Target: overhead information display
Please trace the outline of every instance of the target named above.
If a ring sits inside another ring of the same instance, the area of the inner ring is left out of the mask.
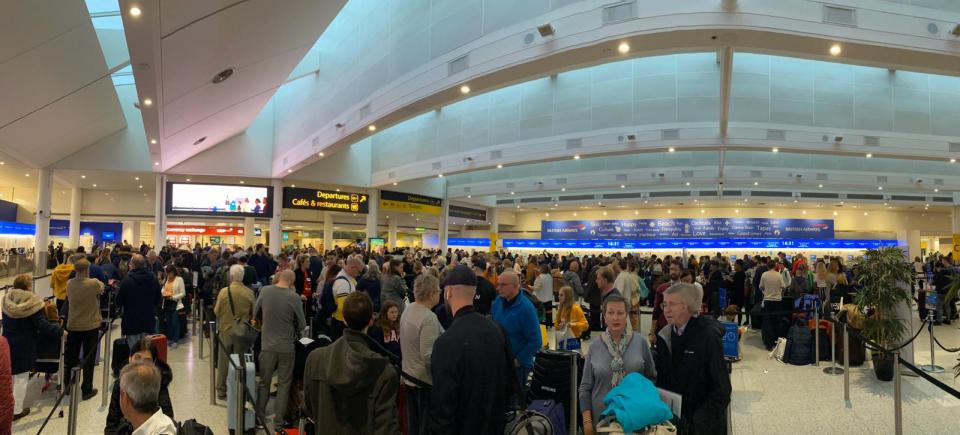
[[[724,238],[780,239],[834,239],[834,221],[825,219],[778,219],[756,218],[714,218],[698,219],[680,218],[676,219],[591,220],[557,221],[541,221],[541,239],[662,239],[695,238],[705,239]]]
[[[439,216],[441,213],[441,199],[419,195],[382,190],[380,193],[380,207],[385,210],[427,214]]]
[[[369,210],[368,194],[324,190],[292,187],[283,187],[283,207],[291,209],[302,209],[328,211],[334,211],[367,214]]]

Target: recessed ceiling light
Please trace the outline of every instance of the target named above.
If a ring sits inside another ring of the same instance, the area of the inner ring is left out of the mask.
[[[779,148],[775,147],[771,149],[773,153],[777,153],[779,152]]]
[[[630,45],[626,42],[622,42],[618,45],[618,49],[617,47],[619,53],[624,54],[628,53],[630,50]]]
[[[703,214],[706,212],[704,211],[706,210],[702,209],[700,210],[701,214]]]
[[[153,102],[152,103],[152,99],[148,98],[145,98],[143,101],[144,106],[151,106]]]
[[[86,175],[81,175],[81,178],[84,179],[86,178]]]
[[[137,17],[141,16],[142,12],[140,8],[136,6],[134,6],[129,9],[129,15],[133,17]]]
[[[471,90],[469,86],[467,85],[463,85],[460,87],[460,91],[462,94],[466,94],[470,93]]]
[[[231,67],[223,70],[218,73],[212,78],[211,82],[214,84],[218,84],[223,82],[230,78],[236,71],[236,69]]]
[[[864,211],[866,212],[863,212],[864,217],[865,216],[868,216],[868,212]]]
[[[688,181],[686,182],[685,183],[686,186],[690,186],[691,183]]]
[[[648,202],[648,200],[644,200],[644,204],[647,204]]]
[[[520,207],[520,205],[517,205],[516,208],[519,209]]]
[[[952,158],[948,161],[951,163],[956,163],[956,159],[954,158]],[[1,162],[0,162],[1,165],[3,163]]]
[[[372,124],[368,126],[368,130],[371,132],[372,132],[376,131],[377,127],[374,125]]]
[[[834,44],[830,47],[829,51],[832,56],[837,56],[841,54],[842,52],[842,47],[838,44]]]
[[[576,211],[575,213],[574,211],[573,216],[576,217],[577,215]]]
[[[140,179],[140,177],[139,176],[135,176],[135,181],[139,181]]]
[[[141,185],[137,186],[141,189],[143,188],[143,185]]]
[[[667,212],[668,214],[672,214],[672,210],[668,209]]]
[[[627,186],[624,185],[620,185],[620,188],[623,189]]]
[[[187,182],[191,182],[191,179],[189,178],[186,179]]]
[[[515,192],[511,191],[510,194],[511,195],[515,195]]]
[[[95,187],[93,188],[97,187],[97,184],[92,184],[92,187]]]
[[[756,181],[752,184],[755,186],[758,186],[759,183]]]
[[[635,215],[638,215],[639,213],[639,211],[637,210],[635,210]]]
[[[739,209],[735,209],[735,213],[739,213],[741,211]]]
[[[472,195],[467,195],[467,197],[468,199],[472,198]]]
[[[878,186],[878,190],[883,190],[883,186]]]
[[[395,186],[399,184],[397,182],[393,182],[392,185]]]
[[[443,176],[443,175],[441,172],[439,175],[438,173],[438,178],[442,178]]]
[[[580,159],[580,155],[578,153],[576,156],[575,154],[573,158],[576,160],[579,160]]]
[[[873,157],[872,153],[868,153],[864,156],[867,158],[871,158]]]
[[[834,211],[833,214],[833,216],[837,216],[838,214],[838,212]]]
[[[28,177],[31,175],[28,173],[26,173],[25,176]]]
[[[340,189],[338,188],[336,188],[336,192],[340,192]]]
[[[675,152],[675,148],[673,147],[669,147],[667,151],[670,153],[671,153]]]
[[[598,206],[601,206],[602,205],[602,201],[598,201]]]
[[[819,184],[818,186],[819,188],[823,188],[823,184]]]
[[[561,188],[561,191],[564,192],[566,191],[566,188]]]
[[[549,213],[548,212],[544,214],[546,216],[544,217],[549,217]]]
[[[159,166],[160,163],[157,161],[155,161],[154,164],[154,166]]]
[[[768,210],[768,214],[773,214],[773,210]]]
[[[288,169],[287,171],[288,173],[292,173],[293,172],[292,169]]]
[[[157,141],[156,139],[152,139],[151,138],[150,143],[155,145],[156,143],[157,145]]]
[[[934,192],[939,192],[939,189],[938,188],[934,188]]]
[[[324,155],[324,152],[319,152],[318,155],[318,157],[324,157],[325,153]]]
[[[241,180],[240,183],[241,184],[245,184],[245,181]]]
[[[503,165],[502,164],[498,164],[497,167],[498,169],[502,169],[503,167]]]
[[[605,211],[601,214],[603,214],[603,216],[607,216],[607,212]]]
[[[5,161],[0,161],[0,165],[5,165]]]

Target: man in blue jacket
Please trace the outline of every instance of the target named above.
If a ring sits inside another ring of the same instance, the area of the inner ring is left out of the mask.
[[[498,281],[498,296],[494,302],[491,311],[493,319],[505,329],[512,351],[516,358],[517,372],[521,393],[519,397],[525,397],[525,387],[527,378],[532,369],[535,354],[542,346],[542,341],[539,321],[536,310],[531,302],[525,297],[520,297],[520,283],[518,275],[510,270],[500,275]]]

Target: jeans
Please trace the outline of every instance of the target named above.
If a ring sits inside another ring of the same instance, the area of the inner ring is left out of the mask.
[[[64,385],[69,385],[71,380],[71,369],[81,364],[80,356],[81,348],[84,355],[82,367],[82,377],[81,390],[82,394],[89,394],[93,389],[93,382],[94,368],[99,338],[99,328],[87,331],[68,331],[66,347],[64,354]]]
[[[406,387],[407,409],[408,435],[423,435],[429,433],[427,413],[430,408],[430,389],[416,387],[408,385]]]
[[[768,314],[774,312],[781,311],[781,301],[764,300],[762,311],[764,315],[761,326],[762,332],[762,339],[764,344],[767,349],[772,349],[774,345],[775,345],[780,334],[780,316],[775,316]]]
[[[532,367],[525,367],[521,366],[517,368],[518,384],[517,396],[515,398],[517,405],[524,409],[526,408],[527,386],[527,380],[532,369]]]
[[[266,406],[268,401],[273,375],[277,373],[278,381],[278,390],[274,404],[274,422],[282,421],[286,413],[289,392],[292,382],[295,356],[295,352],[285,352],[261,351],[259,359],[260,363],[260,377],[257,402],[258,411],[266,417]]]

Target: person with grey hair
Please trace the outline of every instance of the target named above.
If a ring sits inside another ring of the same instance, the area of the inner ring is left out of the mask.
[[[392,301],[397,304],[400,309],[401,317],[403,312],[404,299],[408,289],[403,277],[403,266],[401,261],[392,258],[387,269],[387,273],[382,276],[381,281],[381,293],[382,303],[388,301]]]
[[[356,289],[363,292],[367,293],[370,297],[373,303],[373,308],[375,312],[379,312],[381,303],[380,299],[381,291],[381,278],[380,268],[376,260],[371,259],[367,265],[366,271],[363,275],[357,282]]]
[[[438,304],[440,299],[439,279],[431,274],[424,273],[415,280],[414,288],[415,302],[404,311],[400,320],[400,340],[403,372],[419,380],[424,384],[432,385],[431,368],[430,364],[434,343],[443,331],[436,314],[432,312],[432,307]],[[418,435],[422,433],[429,404],[430,389],[404,379],[406,385],[408,434]]]
[[[685,434],[727,434],[726,412],[731,396],[731,384],[724,359],[722,341],[724,330],[716,320],[709,316],[694,316],[699,312],[702,302],[701,297],[696,287],[691,284],[681,283],[669,287],[664,293],[662,308],[668,324],[659,330],[656,339],[654,358],[657,374],[656,386],[680,394],[683,398],[678,432]]]
[[[627,326],[629,322],[629,303],[622,295],[612,294],[607,297],[601,305],[607,329],[600,335],[600,340],[593,341],[590,345],[584,366],[583,375],[579,388],[579,402],[584,424],[584,434],[591,435],[606,408],[603,400],[611,390],[620,383],[628,373],[639,373],[651,380],[655,380],[657,375],[651,351],[647,342],[641,334],[632,332]]]
[[[177,427],[172,419],[163,413],[159,405],[159,395],[161,387],[161,373],[155,365],[144,361],[137,361],[129,364],[121,370],[119,381],[120,389],[120,405],[124,418],[129,421],[134,430],[133,435],[170,435],[178,433]]]
[[[262,288],[253,310],[255,321],[261,325],[261,333],[260,374],[257,409],[261,414],[265,415],[268,400],[274,374],[278,376],[278,390],[274,403],[274,422],[282,422],[286,413],[289,391],[292,383],[295,355],[295,342],[306,325],[301,300],[294,290],[295,274],[290,269],[279,272],[278,283]]]
[[[253,309],[255,301],[254,292],[243,284],[243,280],[245,272],[244,267],[238,264],[233,264],[229,269],[228,274],[230,282],[229,286],[219,290],[214,309],[217,321],[217,329],[221,344],[220,349],[220,361],[225,362],[230,354],[237,353],[242,354],[247,352],[250,343],[239,343],[233,339],[232,330],[239,321],[248,322],[253,318]],[[222,400],[226,399],[227,395],[226,377],[228,364],[222,363],[217,366],[216,389],[218,398]]]
[[[530,299],[521,293],[519,276],[511,270],[502,273],[499,277],[497,285],[498,295],[491,308],[491,317],[505,329],[513,353],[516,358],[516,374],[520,388],[520,397],[525,398],[525,387],[528,375],[532,371],[535,354],[542,346],[542,338],[537,311]]]

